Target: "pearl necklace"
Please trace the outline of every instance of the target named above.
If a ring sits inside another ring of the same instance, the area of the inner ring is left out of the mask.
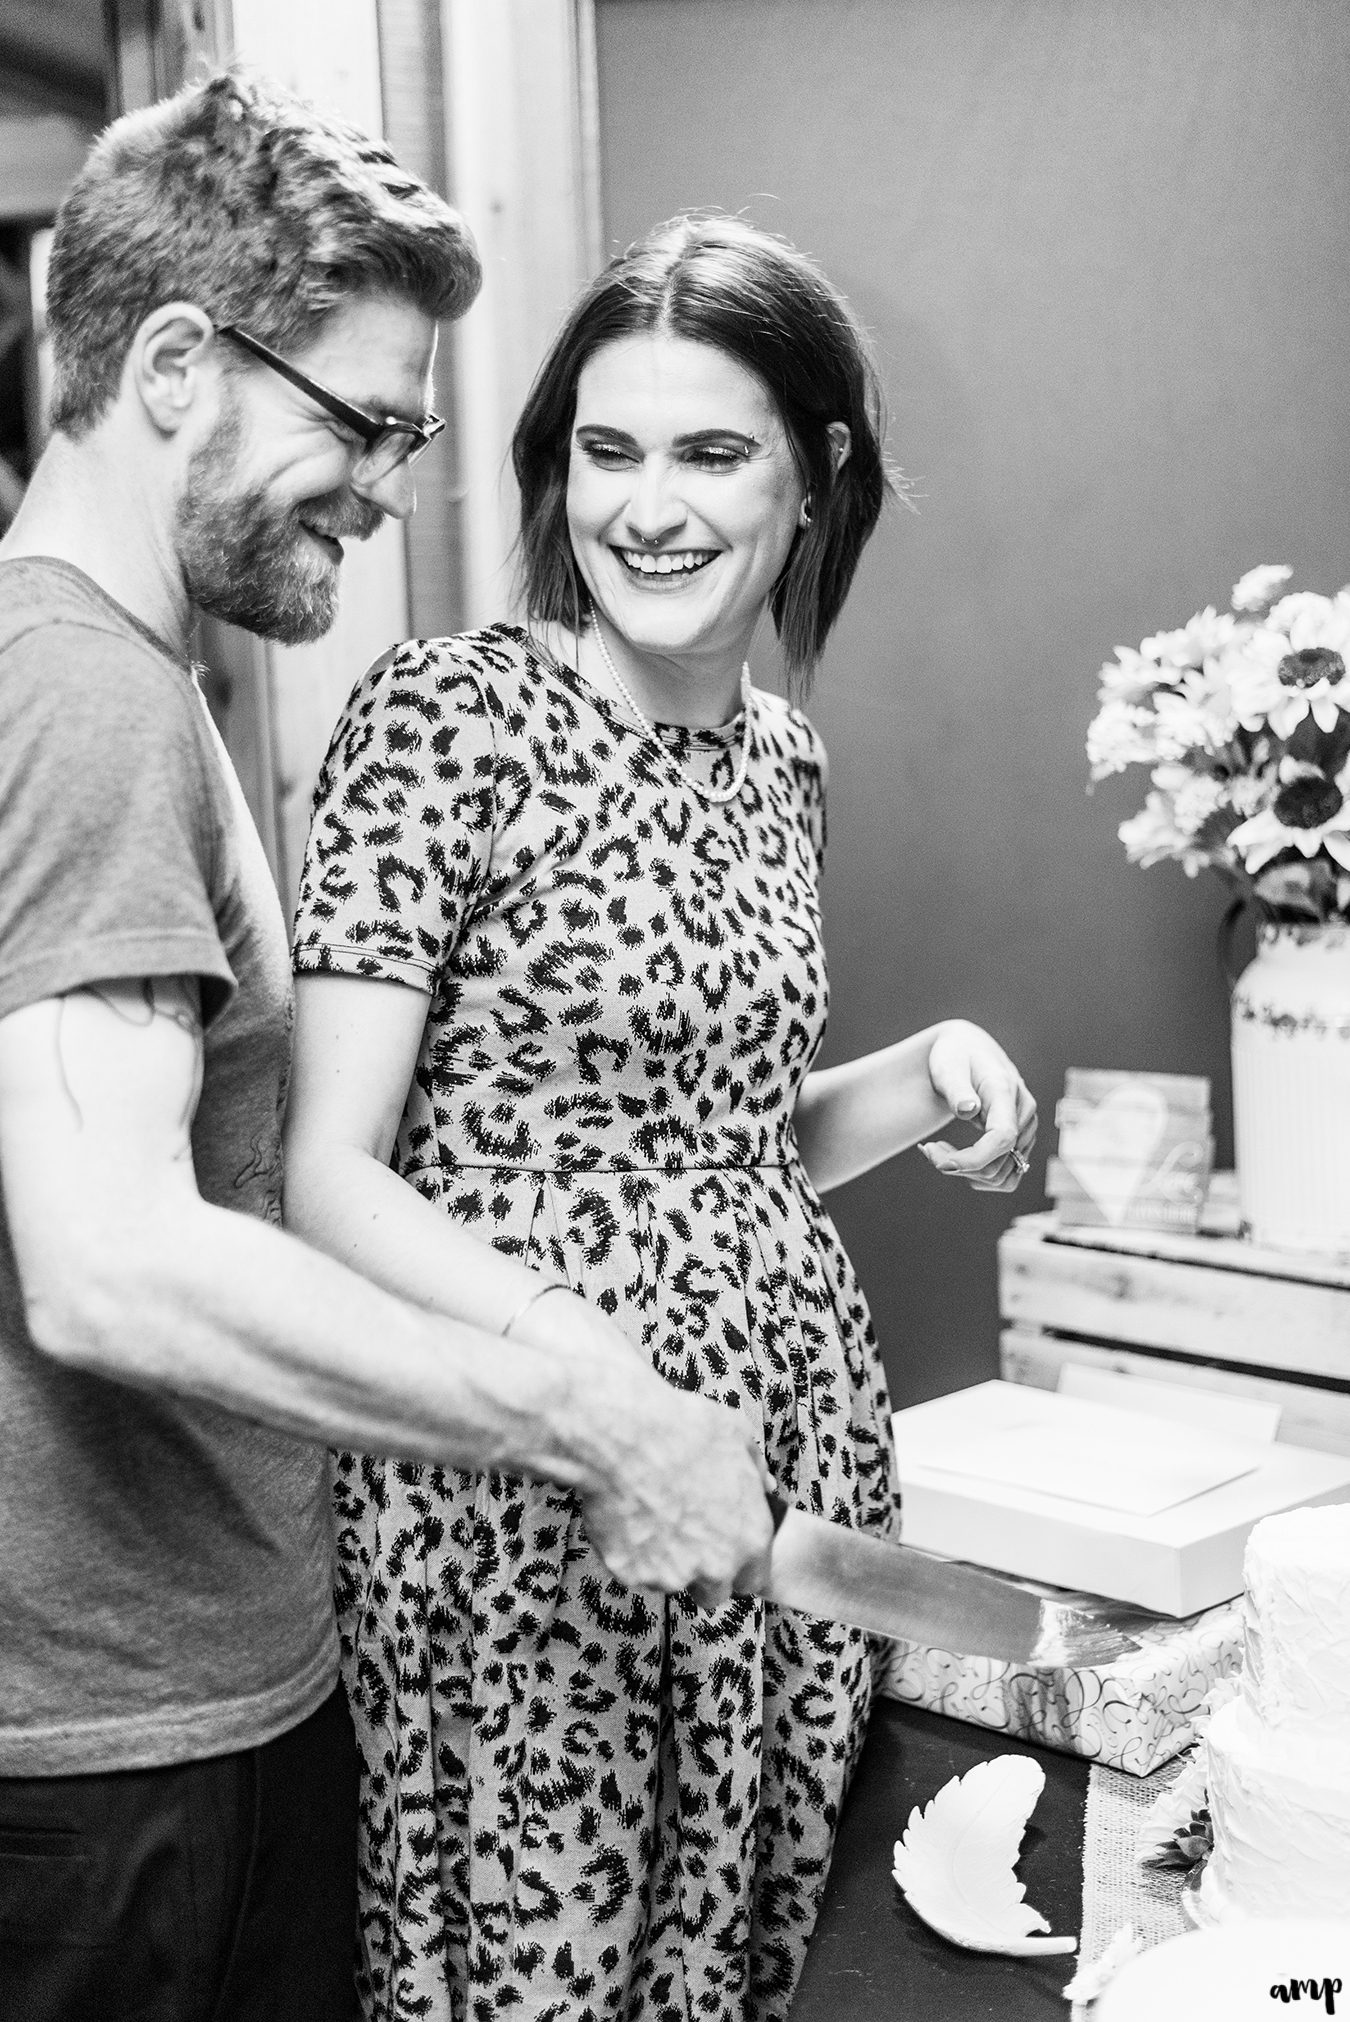
[[[744,662],[741,670],[740,695],[744,725],[740,758],[732,783],[725,789],[713,789],[692,775],[669,749],[657,733],[654,724],[642,710],[618,670],[606,644],[598,618],[593,618],[592,627],[598,649],[609,675],[644,732],[685,786],[710,805],[724,805],[737,798],[746,781],[751,752],[751,688],[748,661]]]

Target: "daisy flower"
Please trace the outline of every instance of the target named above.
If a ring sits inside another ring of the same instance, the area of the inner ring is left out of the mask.
[[[1278,774],[1280,784],[1272,804],[1234,829],[1227,841],[1242,856],[1248,875],[1253,875],[1284,850],[1296,849],[1308,860],[1325,850],[1344,869],[1350,868],[1350,764],[1333,781],[1313,767],[1287,758],[1281,759]]]
[[[1307,591],[1292,593],[1279,600],[1269,612],[1267,623],[1292,635],[1295,626],[1300,625],[1306,630],[1313,628],[1313,636],[1303,640],[1295,639],[1293,644],[1320,643],[1320,628],[1329,625],[1344,624],[1350,600],[1350,589],[1344,589],[1333,597]],[[1337,638],[1329,643],[1341,643]]]
[[[1211,859],[1208,853],[1192,848],[1193,832],[1178,822],[1175,806],[1170,796],[1164,792],[1150,791],[1146,797],[1144,808],[1119,826],[1118,833],[1130,859],[1144,867],[1169,859],[1180,859],[1189,877],[1209,866]]]
[[[1158,683],[1174,679],[1175,670],[1147,657],[1138,650],[1118,645],[1115,660],[1105,664],[1100,671],[1099,702],[1104,703],[1115,700],[1133,704],[1146,701]]]
[[[1177,690],[1162,690],[1153,697],[1157,721],[1156,748],[1159,759],[1179,758],[1192,751],[1215,753],[1221,751],[1239,728],[1226,668],[1218,661],[1208,661],[1203,672],[1188,671],[1181,678]]]
[[[1341,708],[1350,709],[1350,687],[1345,678],[1350,645],[1350,597],[1343,591],[1335,600],[1307,595],[1283,599],[1234,660],[1230,677],[1235,708],[1244,728],[1257,729],[1265,721],[1279,738],[1287,739],[1309,713],[1324,734],[1334,729]],[[1276,613],[1282,614],[1283,629],[1276,630]]]
[[[1155,741],[1156,720],[1151,710],[1119,699],[1112,699],[1104,703],[1089,729],[1087,743],[1092,779],[1097,780],[1122,770],[1131,763],[1153,763],[1158,757]]]
[[[1183,835],[1192,836],[1228,801],[1227,783],[1213,774],[1193,771],[1189,766],[1176,762],[1159,765],[1152,774],[1152,783],[1169,798],[1177,828]]]
[[[1284,565],[1258,565],[1244,574],[1233,588],[1231,599],[1233,611],[1245,614],[1259,613],[1269,605],[1292,576],[1292,569]]]
[[[1218,614],[1211,605],[1189,620],[1185,627],[1151,636],[1141,642],[1142,655],[1172,668],[1200,668],[1206,659],[1218,653],[1231,643],[1238,629],[1238,620],[1228,613]]]

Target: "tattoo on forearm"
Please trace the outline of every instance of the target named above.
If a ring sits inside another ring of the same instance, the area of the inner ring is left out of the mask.
[[[85,1116],[72,1082],[72,1043],[67,1028],[70,1009],[75,1000],[94,1001],[128,1027],[148,1030],[158,1018],[167,1020],[187,1036],[193,1044],[195,1065],[192,1083],[180,1123],[185,1139],[180,1156],[190,1156],[190,1143],[187,1136],[200,1096],[204,1066],[202,1028],[194,993],[179,978],[143,978],[124,986],[90,985],[58,999],[55,1035],[58,1068],[64,1093],[81,1131],[85,1128]]]

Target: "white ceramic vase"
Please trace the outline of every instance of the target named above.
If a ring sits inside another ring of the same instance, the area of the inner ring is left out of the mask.
[[[1241,1210],[1245,1230],[1255,1242],[1284,1250],[1308,1253],[1350,1253],[1350,925],[1336,923],[1321,927],[1261,927],[1257,954],[1238,980],[1232,998],[1232,1052],[1235,1142]]]

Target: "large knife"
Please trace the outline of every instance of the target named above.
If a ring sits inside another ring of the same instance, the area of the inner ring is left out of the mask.
[[[1157,1619],[1143,1612],[1078,1593],[1060,1598],[1002,1575],[916,1548],[875,1538],[792,1507],[771,1492],[775,1531],[766,1597],[786,1608],[955,1654],[979,1655],[1028,1668],[1053,1670],[1084,1669],[1107,1664],[1140,1646],[1130,1632]]]

